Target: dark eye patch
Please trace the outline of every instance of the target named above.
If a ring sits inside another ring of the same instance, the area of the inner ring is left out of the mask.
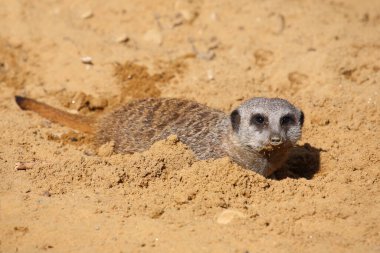
[[[293,124],[295,121],[295,117],[293,115],[289,114],[282,116],[280,120],[280,124],[283,126]]]
[[[264,124],[266,120],[265,116],[261,114],[255,114],[251,116],[250,123],[252,125],[257,125],[259,126]]]

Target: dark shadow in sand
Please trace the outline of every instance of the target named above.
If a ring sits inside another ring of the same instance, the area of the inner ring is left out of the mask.
[[[313,147],[307,143],[301,146],[298,145],[290,152],[289,157],[282,169],[275,173],[275,177],[280,180],[287,178],[299,178],[312,179],[315,174],[319,171],[320,167],[320,152],[323,152],[323,150],[318,148]]]

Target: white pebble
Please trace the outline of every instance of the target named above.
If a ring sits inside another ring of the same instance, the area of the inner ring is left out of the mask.
[[[92,59],[92,57],[88,56],[83,56],[85,57],[81,57],[81,59],[82,63],[87,64],[93,64]]]
[[[214,12],[213,11],[210,15],[210,19],[214,21],[217,21],[218,19],[218,17],[216,13]]]
[[[93,17],[93,12],[90,10],[87,11],[83,13],[82,12],[81,18],[84,19],[88,19]]]
[[[225,225],[231,223],[234,219],[239,218],[246,218],[246,215],[243,213],[239,211],[227,209],[227,210],[222,211],[218,216],[216,222],[217,220],[217,223]]]
[[[207,76],[208,80],[214,80],[214,75],[213,70],[209,69],[207,72]]]

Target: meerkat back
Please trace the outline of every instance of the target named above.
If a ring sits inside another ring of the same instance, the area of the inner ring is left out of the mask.
[[[225,119],[225,114],[221,111],[216,110],[192,101],[178,99],[160,98],[157,99],[152,98],[133,101],[123,106],[100,119],[97,125],[96,140],[97,144],[100,145],[114,140],[114,148],[116,153],[131,153],[146,150],[155,142],[166,138],[170,135],[177,135],[179,139],[193,150],[198,158],[205,158],[218,156],[215,150],[220,146],[222,135],[222,128],[216,127]]]

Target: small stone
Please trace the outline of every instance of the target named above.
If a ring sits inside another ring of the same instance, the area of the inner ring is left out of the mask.
[[[175,144],[179,142],[179,139],[177,135],[171,135],[167,138],[167,142],[170,144]]]
[[[215,53],[212,51],[210,50],[206,52],[198,52],[196,56],[197,56],[198,59],[207,60],[209,61],[215,58]]]
[[[215,37],[211,37],[211,38],[208,44],[208,50],[218,49],[216,48],[218,48],[220,43],[218,39]]]
[[[153,29],[148,31],[144,34],[144,40],[148,42],[155,43],[153,44],[161,45],[163,41],[163,38],[162,33],[155,29]]]
[[[184,23],[184,19],[182,15],[183,14],[177,13],[174,18],[173,22],[172,23],[172,27],[174,27],[182,25]]]
[[[60,140],[63,136],[66,133],[62,132],[55,132],[53,133],[48,133],[47,135],[47,139],[50,140]]]
[[[114,40],[118,43],[127,43],[130,39],[128,35],[127,34],[123,34],[119,36]]]
[[[95,156],[96,154],[97,153],[93,150],[86,149],[85,151],[84,149],[84,154],[87,156]]]
[[[108,157],[112,155],[114,151],[115,142],[113,141],[111,141],[107,143],[102,145],[103,146],[100,146],[98,150],[98,154],[99,156]]]
[[[15,48],[21,48],[23,44],[23,41],[17,38],[13,37],[10,37],[8,41],[11,46]]]
[[[35,164],[35,162],[19,162],[15,164],[15,170],[28,170],[32,169]]]
[[[27,227],[20,226],[16,226],[15,228],[14,226],[14,231],[19,232],[23,234],[25,234],[29,232],[29,228]]]
[[[89,10],[87,11],[83,13],[82,12],[81,18],[83,19],[87,19],[92,18],[94,14],[93,13],[91,10]]]
[[[81,57],[81,59],[82,63],[92,65],[93,63],[92,57],[88,56],[83,56],[85,57]]]
[[[255,62],[257,66],[262,67],[263,67],[272,63],[274,59],[274,55],[272,51],[261,49],[254,51]]]
[[[198,13],[196,11],[186,10],[181,10],[180,13],[183,18],[187,23],[191,23],[198,17]]]
[[[306,84],[308,80],[308,76],[305,74],[295,71],[288,74],[288,80],[289,80],[291,84],[296,85],[304,85]]]
[[[315,124],[321,126],[325,126],[329,124],[330,124],[330,120],[324,116],[318,115],[311,115],[311,124]],[[358,129],[354,126],[356,125],[350,125],[351,129],[357,130]]]
[[[41,246],[41,249],[45,250],[49,249],[54,248],[53,246],[48,244],[45,244]]]
[[[189,202],[189,199],[187,195],[183,193],[178,193],[174,195],[174,200],[177,204],[181,205],[186,204]]]
[[[70,109],[76,109],[74,110],[78,111],[84,107],[86,107],[85,106],[87,102],[87,96],[86,94],[82,92],[77,92],[79,93],[75,93],[75,94],[71,100],[69,106]]]
[[[52,124],[52,122],[48,120],[44,119],[42,119],[39,125],[44,128],[51,128]]]
[[[274,34],[280,34],[284,31],[286,23],[285,22],[285,17],[281,14],[277,14],[273,13],[271,14],[270,14],[267,20],[267,24],[270,31]]]
[[[42,194],[42,196],[49,197],[51,197],[51,193],[48,191],[44,191]]]
[[[217,221],[218,224],[223,224],[223,225],[231,223],[234,219],[239,218],[246,218],[246,215],[243,213],[239,211],[229,209],[222,211],[218,216],[216,221]]]
[[[164,209],[160,207],[158,207],[154,209],[150,212],[149,217],[153,219],[157,219],[157,218],[161,217],[164,212]]]
[[[218,16],[216,12],[212,12],[210,15],[210,19],[214,21],[217,21],[218,20]]]
[[[107,99],[96,97],[92,97],[92,95],[89,99],[89,109],[92,110],[101,110],[107,107],[108,103]]]
[[[214,80],[214,74],[212,70],[208,70],[207,72],[207,76],[208,80],[211,80],[209,81]]]

